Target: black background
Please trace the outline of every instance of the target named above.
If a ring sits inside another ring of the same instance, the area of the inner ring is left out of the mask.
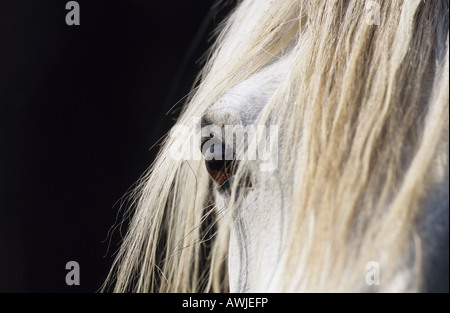
[[[79,0],[81,26],[66,26],[66,1],[0,0],[0,292],[95,292],[100,288],[108,272],[121,237],[118,230],[108,237],[108,231],[115,223],[119,207],[117,203],[151,163],[158,148],[149,149],[170,128],[179,110],[167,116],[167,111],[190,90],[201,64],[195,62],[208,50],[210,33],[234,5],[234,1],[226,1],[210,10],[215,2],[211,0],[175,0],[155,1],[141,0],[107,1]],[[66,263],[72,259],[80,264],[81,284],[77,286],[66,286]]]

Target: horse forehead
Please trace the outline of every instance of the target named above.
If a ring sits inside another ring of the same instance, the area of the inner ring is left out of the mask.
[[[216,125],[222,127],[226,125],[249,125],[254,123],[263,107],[266,105],[285,75],[287,69],[286,62],[282,59],[277,59],[261,70],[235,86],[228,91],[207,109],[203,117],[204,123]]]

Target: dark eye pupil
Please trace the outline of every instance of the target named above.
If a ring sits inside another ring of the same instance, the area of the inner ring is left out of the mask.
[[[226,160],[225,151],[225,147],[220,145],[212,145],[205,154],[205,165],[208,172],[211,177],[216,183],[220,185],[222,184],[233,175],[233,160]],[[217,149],[221,149],[221,151],[215,151],[215,147]],[[210,153],[212,155],[207,155]]]

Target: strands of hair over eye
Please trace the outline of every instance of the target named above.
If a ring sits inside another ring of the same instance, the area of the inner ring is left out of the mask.
[[[283,55],[290,64],[288,74],[261,113],[258,124],[279,124],[279,174],[286,196],[283,203],[290,217],[286,229],[287,252],[281,263],[282,270],[269,286],[258,286],[258,291],[366,291],[367,287],[359,272],[369,260],[376,260],[382,265],[384,282],[376,291],[420,291],[423,287],[423,271],[426,260],[418,222],[423,216],[423,205],[429,192],[448,180],[448,136],[449,126],[448,1],[380,0],[380,23],[376,26],[366,22],[366,2],[358,0],[294,0],[290,1],[244,0],[221,26],[204,68],[178,122],[192,128],[182,141],[189,145],[194,134],[191,119],[202,115],[206,109],[228,90],[260,70],[276,56]],[[130,213],[134,214],[105,286],[113,285],[116,292],[228,292],[227,259],[232,214],[222,215],[216,212],[212,184],[202,160],[177,161],[171,157],[170,150],[177,139],[167,136],[156,160],[136,190]],[[238,192],[237,183],[232,183],[229,211],[237,210],[244,194]],[[239,182],[250,167],[243,159],[235,173],[234,182]],[[259,193],[257,201],[262,203],[271,194]],[[440,204],[448,209],[448,199]]]

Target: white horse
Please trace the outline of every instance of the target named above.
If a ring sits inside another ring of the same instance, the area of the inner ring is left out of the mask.
[[[448,291],[448,238],[449,178],[448,174],[449,80],[448,0],[425,1],[299,0],[285,1],[243,0],[223,25],[196,87],[175,127],[166,139],[158,157],[135,194],[134,214],[108,281],[115,283],[115,291],[165,292],[370,291]],[[225,134],[229,125],[240,127],[241,133]],[[261,126],[266,132],[250,132],[250,126]],[[249,158],[249,151],[268,151],[263,158],[259,152]]]

